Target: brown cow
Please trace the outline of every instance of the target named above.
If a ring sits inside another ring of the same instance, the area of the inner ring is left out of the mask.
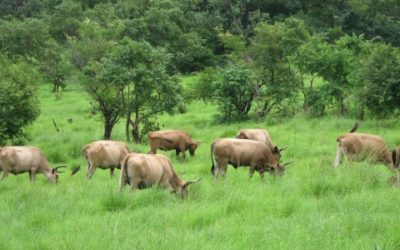
[[[125,143],[119,141],[103,140],[95,141],[91,143],[84,146],[82,150],[82,153],[88,162],[88,166],[87,177],[90,178],[92,177],[97,167],[104,169],[110,169],[110,174],[113,178],[115,168],[120,168],[120,163],[123,159],[130,151],[128,147]]]
[[[36,174],[41,173],[45,175],[48,179],[50,181],[54,183],[58,182],[59,173],[62,173],[58,169],[66,166],[60,166],[55,168],[51,168],[43,152],[39,149],[35,147],[31,146],[8,146],[0,148],[0,169],[3,173],[2,180],[6,178],[10,172],[15,175],[23,173],[28,172],[30,177],[30,181],[33,183],[35,182]]]
[[[121,163],[120,190],[122,191],[126,184],[130,184],[132,189],[132,190],[145,188],[154,185],[162,186],[171,190],[182,198],[186,198],[188,193],[188,186],[193,183],[200,181],[200,179],[185,182],[178,177],[173,168],[171,161],[166,156],[155,154],[151,154],[129,153]]]
[[[170,150],[176,150],[176,156],[178,157],[179,153],[183,154],[182,155],[183,159],[185,159],[185,150],[189,150],[191,156],[194,156],[196,150],[200,142],[192,140],[191,136],[187,132],[179,130],[162,130],[158,131],[148,132],[148,138],[149,144],[151,149],[150,149],[149,153],[156,154],[158,148],[165,151]]]
[[[278,162],[280,158],[281,156],[281,151],[285,150],[286,148],[287,147],[283,148],[280,149],[272,143],[272,141],[268,131],[264,129],[240,129],[236,136],[237,139],[246,139],[258,141],[266,144],[269,148],[275,157]]]
[[[358,127],[358,123],[356,123],[354,127],[350,130],[350,132],[337,138],[337,142],[339,143],[337,150],[336,158],[334,164],[334,168],[338,167],[344,155],[351,161],[362,161],[366,160],[372,163],[381,163],[387,166],[389,169],[394,170],[398,167],[398,155],[399,149],[391,151],[382,138],[376,135],[363,133],[354,133]]]
[[[263,143],[258,141],[238,139],[228,138],[222,138],[224,139],[219,139],[213,142],[211,146],[211,156],[212,164],[211,171],[217,179],[219,174],[225,176],[228,164],[231,164],[235,168],[242,166],[249,166],[249,176],[252,177],[255,171],[259,172],[262,179],[264,176],[264,172],[266,171],[273,175],[284,172],[284,168],[288,163],[280,165],[272,154],[271,150]],[[215,159],[215,165],[214,162],[214,157]]]

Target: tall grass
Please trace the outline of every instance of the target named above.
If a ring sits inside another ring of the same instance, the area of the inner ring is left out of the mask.
[[[283,121],[273,118],[260,122],[251,121],[220,125],[213,123],[213,116],[216,112],[215,106],[193,101],[187,108],[187,113],[160,117],[161,128],[180,128],[189,131],[194,139],[202,141],[195,157],[188,157],[185,161],[177,160],[173,151],[160,153],[170,156],[178,173],[185,171],[184,180],[204,176],[203,181],[191,186],[188,199],[183,201],[171,194],[166,190],[155,188],[132,192],[127,188],[121,194],[118,190],[118,175],[111,179],[108,172],[98,169],[91,180],[85,178],[86,164],[80,153],[82,146],[91,141],[101,139],[103,130],[99,117],[90,115],[90,104],[78,84],[71,84],[60,99],[55,98],[48,86],[42,86],[40,90],[42,113],[38,120],[28,129],[29,139],[27,143],[42,148],[52,165],[65,164],[71,167],[81,164],[83,170],[73,177],[67,172],[61,176],[58,185],[47,183],[45,176],[38,176],[36,184],[31,185],[27,174],[9,177],[0,183],[0,249],[222,249],[398,249],[400,245],[400,189],[389,185],[385,181],[393,174],[383,166],[346,162],[334,171],[332,166],[336,150],[336,137],[350,129],[354,121],[333,117],[310,119],[302,115]],[[287,167],[286,175],[279,178],[267,177],[265,183],[256,175],[249,181],[247,168],[228,168],[227,177],[216,184],[211,176],[210,145],[215,138],[234,136],[239,128],[268,128],[275,143],[289,148],[283,152],[283,160],[294,160],[293,164]],[[400,143],[399,125],[393,120],[363,122],[358,130],[382,135],[391,147]],[[113,139],[124,140],[124,127],[122,123],[114,129]],[[149,146],[129,144],[134,151],[147,152]],[[60,133],[53,126],[52,119],[56,121]]]

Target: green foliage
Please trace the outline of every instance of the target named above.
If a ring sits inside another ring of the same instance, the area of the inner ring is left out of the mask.
[[[30,18],[23,21],[15,19],[9,21],[1,20],[0,18],[0,52],[10,57],[23,57],[31,61],[39,60],[43,54],[46,47],[46,43],[50,36],[49,36],[47,23],[42,20],[33,18]]]
[[[288,56],[295,52],[305,38],[309,35],[304,29],[302,23],[293,19],[288,21],[288,24],[284,23],[278,23],[274,25],[265,23],[260,23],[255,30],[255,35],[249,50],[250,54],[254,60],[253,65],[257,71],[260,82],[258,85],[259,89],[257,93],[257,97],[258,107],[256,112],[258,116],[265,116],[273,110],[287,114],[294,114],[296,103],[295,99],[300,86],[300,82],[294,71],[287,62]]]
[[[3,117],[0,120],[0,145],[3,145],[8,140],[22,135],[23,128],[32,123],[39,115],[39,102],[36,93],[36,83],[38,80],[38,74],[32,67],[25,63],[21,62],[13,62],[7,59],[5,56],[1,55],[0,58],[0,117]]]
[[[124,101],[123,91],[124,87],[113,85],[108,82],[103,80],[101,76],[102,72],[102,64],[99,62],[95,62],[93,61],[85,67],[83,72],[84,74],[83,82],[85,83],[85,89],[89,96],[91,100],[92,108],[93,112],[99,112],[102,118],[104,127],[103,139],[110,139],[111,137],[112,130],[115,125],[119,120],[124,113]]]
[[[61,3],[55,7],[54,11],[50,17],[50,32],[54,39],[55,39],[59,42],[64,42],[70,37],[76,37],[78,34],[79,27],[83,18],[83,13],[81,5],[71,0],[66,0]]]
[[[53,84],[53,92],[58,92],[60,88],[64,89],[66,86],[66,79],[71,75],[72,71],[72,65],[68,59],[66,54],[63,52],[63,48],[59,45],[53,40],[49,40],[47,44],[46,48],[40,62],[40,66],[41,70],[45,73],[46,78]]]
[[[176,76],[170,73],[167,69],[170,62],[171,55],[163,49],[153,48],[148,42],[139,42],[133,41],[127,38],[114,48],[111,54],[105,59],[101,74],[100,76],[102,80],[122,89],[126,89],[124,101],[129,123],[130,123],[130,114],[133,113],[135,117],[133,123],[133,135],[136,142],[140,142],[139,131],[139,125],[146,120],[151,118],[163,112],[172,112],[174,108],[178,103],[181,92],[181,87]]]
[[[359,69],[358,74],[358,84],[363,85],[361,96],[364,101],[366,106],[374,115],[382,118],[397,112],[400,105],[400,50],[391,46],[379,44],[372,48],[371,53]]]
[[[183,12],[180,1],[172,0],[150,1],[147,8],[134,15],[135,18],[124,20],[125,28],[124,34],[135,40],[145,40],[155,47],[165,47],[172,56],[171,62],[176,68],[182,72],[190,72],[202,69],[206,64],[212,64],[214,57],[211,50],[206,45],[204,41],[196,32],[192,32],[190,28],[190,16]],[[133,11],[137,12],[140,5],[136,5]]]
[[[246,119],[248,114],[251,109],[256,89],[256,81],[254,73],[244,65],[236,64],[229,65],[222,71],[221,78],[217,80],[214,84],[216,99],[217,104],[221,113],[219,119],[225,122],[227,122]]]

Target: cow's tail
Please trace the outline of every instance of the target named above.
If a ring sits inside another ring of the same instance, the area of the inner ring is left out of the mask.
[[[359,122],[356,122],[353,126],[351,130],[350,129],[349,133],[352,133],[356,131],[357,130],[359,126]]]
[[[211,172],[214,176],[214,171],[215,167],[213,153],[215,143],[214,141],[211,145],[210,155],[211,157],[212,164],[211,168]]]
[[[130,157],[129,155],[126,155],[122,161],[121,166],[120,186],[120,190],[121,192],[126,183],[130,184],[127,169],[128,161]]]
[[[81,156],[82,154],[87,160],[88,158],[87,151],[88,145],[86,145],[82,148],[81,152]]]

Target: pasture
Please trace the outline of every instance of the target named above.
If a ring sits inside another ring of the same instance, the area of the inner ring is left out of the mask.
[[[26,143],[37,146],[43,150],[52,165],[65,164],[71,167],[60,178],[58,185],[48,184],[44,175],[38,175],[35,185],[30,185],[28,174],[10,176],[0,183],[0,249],[350,249],[400,249],[400,188],[388,185],[387,180],[392,174],[385,166],[345,162],[335,171],[332,166],[336,151],[336,137],[348,131],[356,120],[331,117],[312,119],[302,115],[289,119],[269,118],[265,121],[251,121],[229,124],[215,124],[212,119],[216,111],[215,105],[198,102],[189,103],[186,114],[164,115],[158,119],[163,128],[180,128],[188,131],[194,139],[203,141],[194,158],[187,155],[186,161],[177,160],[174,151],[160,152],[171,158],[177,173],[185,172],[183,179],[192,179],[203,176],[202,182],[190,186],[188,199],[183,201],[163,189],[152,188],[131,193],[128,187],[121,194],[118,190],[119,169],[111,180],[108,171],[97,169],[91,181],[86,178],[86,163],[80,153],[82,146],[91,141],[101,139],[104,130],[98,116],[90,116],[90,104],[79,84],[70,84],[60,99],[55,98],[48,85],[40,86],[41,115],[27,131],[29,138]],[[269,130],[275,144],[289,147],[283,152],[282,161],[293,160],[293,164],[288,166],[285,176],[274,178],[268,175],[264,183],[257,173],[249,181],[247,168],[228,167],[227,177],[216,185],[211,174],[210,145],[215,138],[234,137],[239,128],[265,128]],[[400,126],[395,119],[380,121],[363,121],[358,131],[377,134],[383,137],[392,148],[400,142]],[[112,139],[125,141],[123,119],[113,131]],[[149,148],[147,144],[136,145],[129,142],[130,149],[137,152],[147,152]],[[70,177],[70,169],[81,163],[81,171]],[[53,117],[61,132],[56,131],[52,123]]]

